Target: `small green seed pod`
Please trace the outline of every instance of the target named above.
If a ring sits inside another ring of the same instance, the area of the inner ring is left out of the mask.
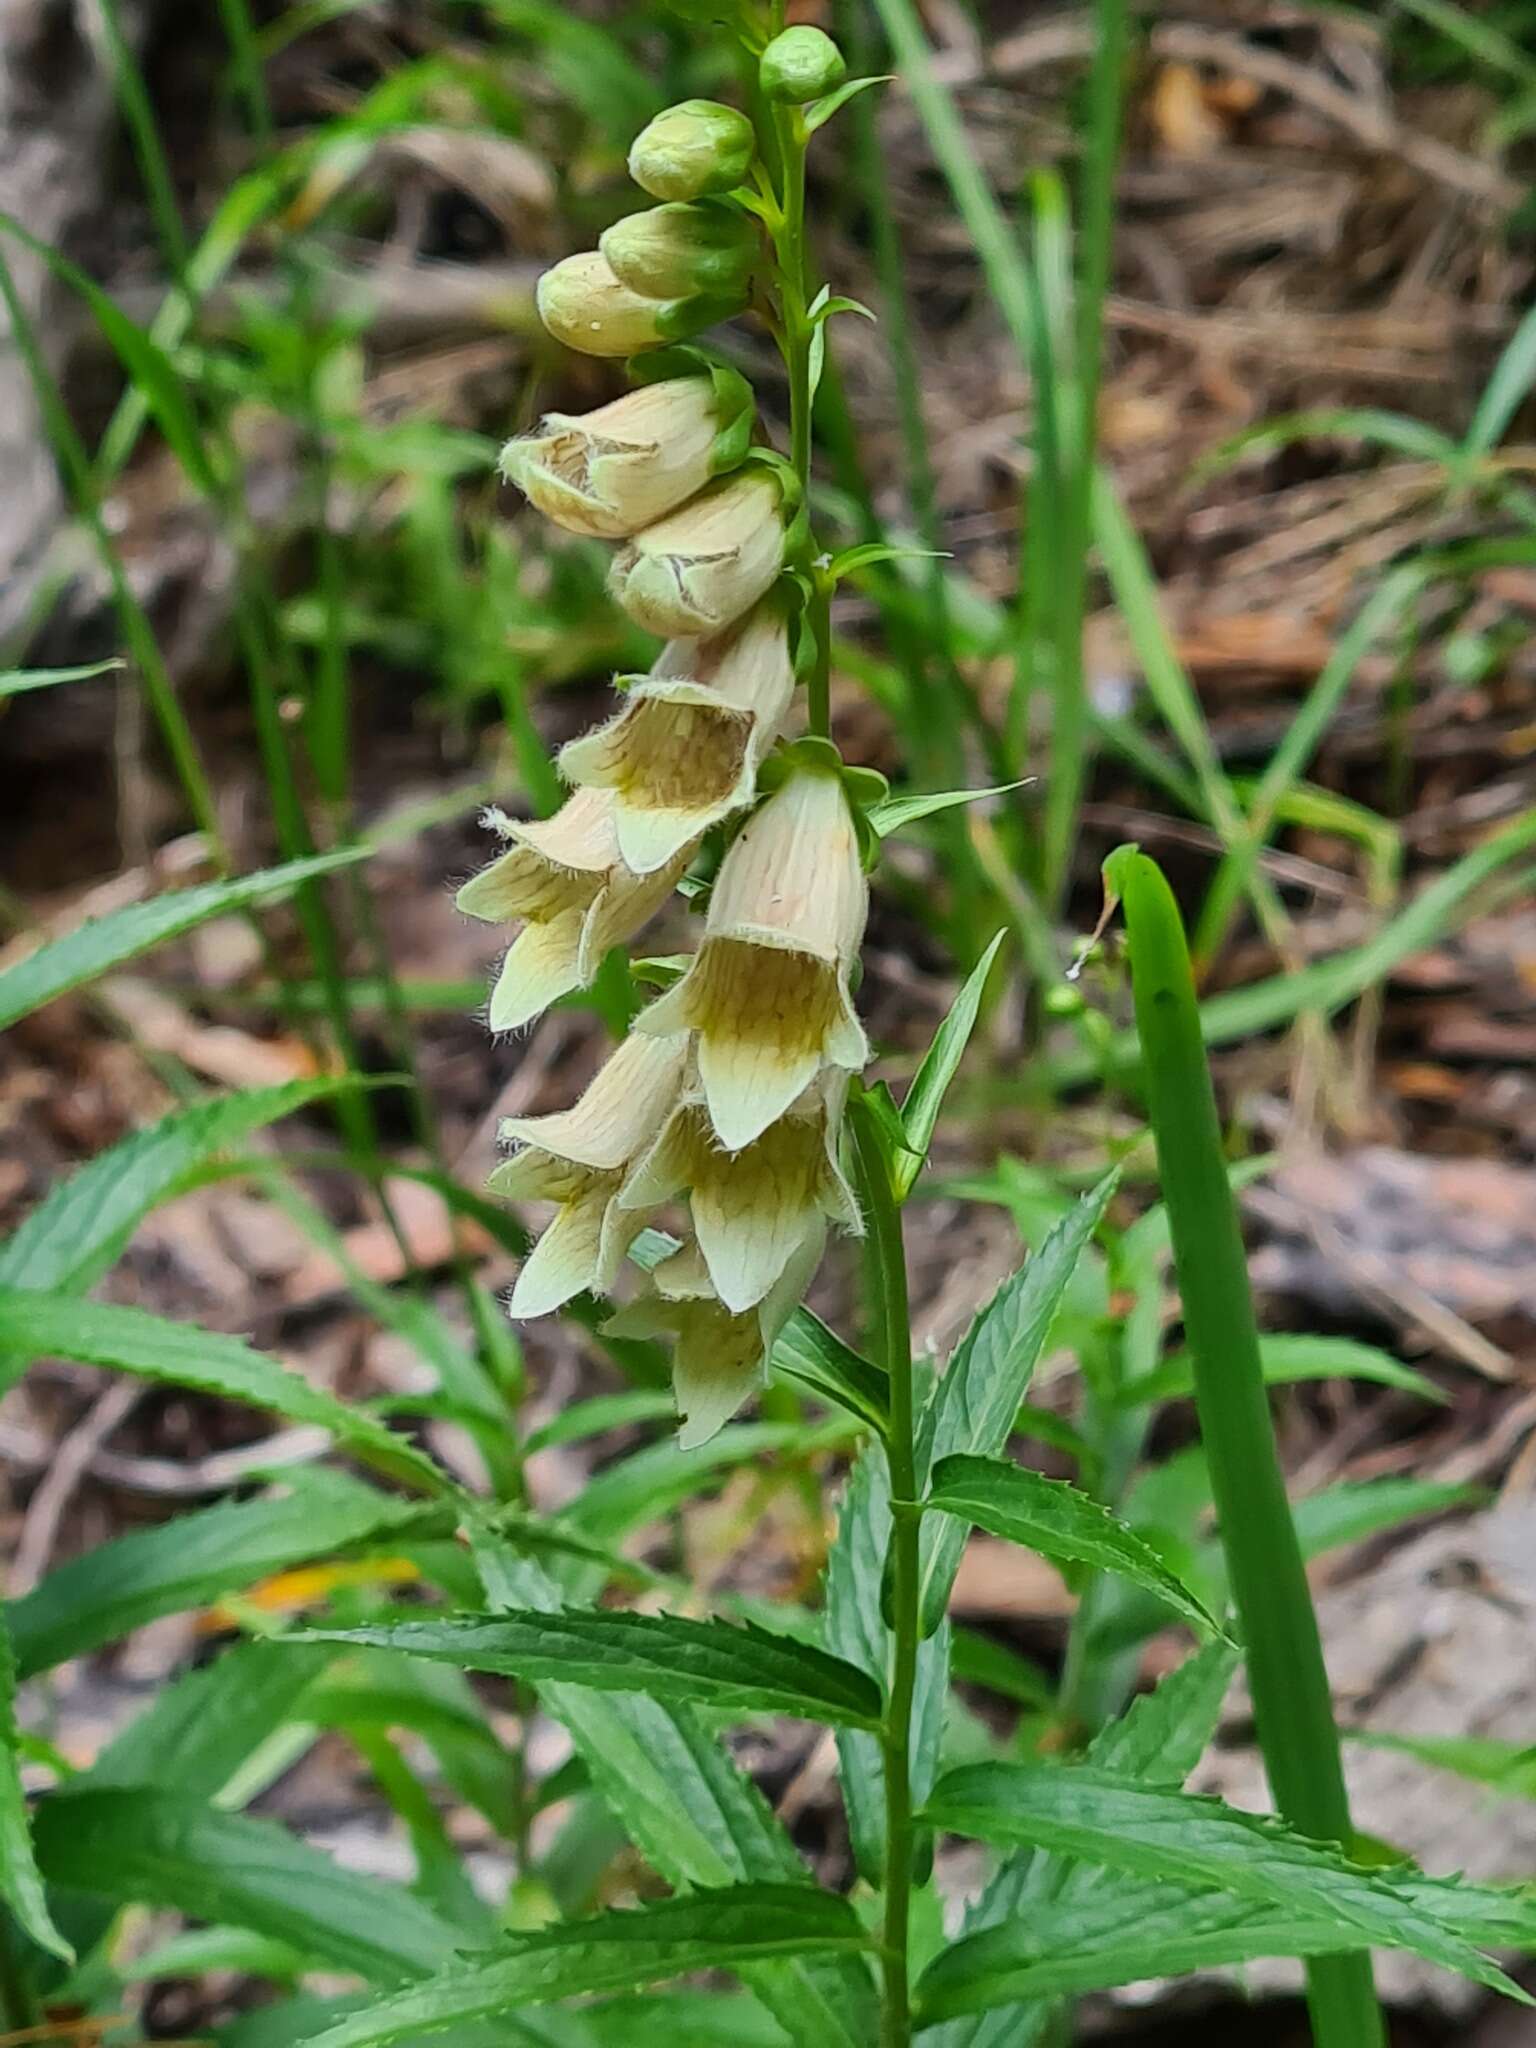
[[[821,30],[808,24],[787,28],[769,43],[760,60],[760,83],[767,98],[779,104],[803,105],[834,89],[846,76],[847,64],[833,40]]]
[[[629,174],[650,196],[667,201],[688,201],[729,191],[746,179],[756,149],[752,124],[740,111],[718,102],[696,99],[679,103],[656,116],[633,142],[628,159]]]
[[[745,291],[759,248],[758,234],[747,216],[725,207],[674,202],[624,217],[601,235],[599,248],[617,277],[632,290],[659,298],[681,297],[704,292],[729,295]]]

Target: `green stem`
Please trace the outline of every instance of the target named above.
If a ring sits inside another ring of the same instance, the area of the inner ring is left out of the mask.
[[[790,462],[800,486],[802,506],[809,503],[815,394],[812,381],[812,338],[805,210],[805,170],[808,136],[800,109],[774,107],[764,140],[780,168],[779,217],[773,228],[781,349],[788,379],[790,410]],[[814,565],[820,551],[808,530],[803,561],[798,563],[815,581],[806,616],[815,647],[808,681],[808,728],[811,734],[830,738],[830,597]]]
[[[882,1736],[886,1815],[881,2048],[908,2048],[912,2034],[910,1986],[910,1911],[916,1849],[911,1778],[911,1728],[919,1639],[919,1534],[910,1322],[901,1223],[878,1130],[866,1104],[860,1099],[850,1109],[861,1203],[868,1224],[870,1265],[878,1283],[876,1298],[880,1352],[889,1376],[889,1423],[886,1441],[891,1497],[891,1610],[892,1656]]]
[[[1214,1092],[1202,1040],[1187,940],[1173,894],[1157,865],[1134,848],[1123,848],[1106,865],[1106,882],[1122,896],[1129,940],[1136,1022],[1188,1340],[1194,1363],[1197,1405],[1232,1589],[1245,1641],[1248,1676],[1267,1773],[1280,1814],[1310,1838],[1350,1844],[1352,1831],[1329,1686],[1316,1619],[1281,1471],[1263,1376],[1242,1236],[1225,1160]],[[1381,2048],[1384,2038],[1368,1953],[1313,1960],[1306,1967],[1315,2048]]]

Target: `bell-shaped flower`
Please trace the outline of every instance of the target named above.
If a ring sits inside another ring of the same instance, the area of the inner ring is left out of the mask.
[[[836,1157],[848,1077],[829,1069],[786,1114],[740,1151],[727,1152],[720,1145],[703,1102],[691,1094],[678,1102],[648,1150],[639,1156],[620,1193],[621,1208],[645,1211],[687,1192],[695,1240],[714,1292],[727,1310],[742,1314],[769,1296],[805,1239],[828,1218],[855,1232],[861,1224],[857,1205]]]
[[[544,327],[558,341],[578,352],[601,357],[622,357],[665,346],[699,332],[742,308],[747,295],[745,287],[727,294],[694,294],[662,300],[635,291],[616,276],[606,258],[596,249],[565,258],[540,276],[536,290],[537,309]]]
[[[461,888],[456,905],[467,914],[492,923],[524,920],[524,927],[508,951],[491,994],[488,1021],[492,1032],[512,1031],[528,1023],[559,997],[591,985],[608,949],[627,940],[662,906],[684,870],[692,847],[684,847],[668,864],[640,877],[620,857],[613,815],[613,798],[604,790],[578,790],[551,819],[516,823],[491,810],[484,821],[510,842],[509,849]]]
[[[711,639],[670,641],[649,674],[631,683],[624,708],[613,720],[565,746],[559,758],[560,771],[574,786],[611,790],[617,846],[624,861],[636,874],[648,874],[668,864],[709,827],[752,801],[761,759],[778,732],[794,692],[794,676],[783,612],[772,599],[764,601],[734,630]]]
[[[545,516],[569,531],[605,539],[622,539],[659,520],[702,490],[711,478],[746,452],[752,416],[751,393],[736,374],[726,370],[715,376],[683,376],[647,384],[585,415],[547,414],[537,432],[511,441],[502,453],[502,471]]]
[[[617,1048],[571,1110],[503,1121],[500,1135],[520,1148],[491,1175],[490,1189],[506,1199],[552,1201],[558,1210],[521,1268],[508,1308],[518,1318],[547,1314],[583,1290],[601,1292],[610,1287],[644,1218],[617,1202],[630,1162],[653,1143],[675,1100],[685,1064],[686,1040],[630,1036]]]
[[[672,1341],[674,1396],[680,1420],[679,1446],[687,1450],[707,1443],[766,1380],[768,1358],[783,1327],[802,1299],[822,1256],[826,1228],[819,1222],[797,1247],[773,1289],[749,1311],[734,1314],[715,1297],[703,1259],[696,1245],[687,1245],[656,1268],[649,1278],[649,1291],[608,1320],[604,1334]]]
[[[853,1007],[849,984],[867,913],[867,889],[853,817],[839,778],[815,768],[799,767],[750,820],[725,855],[712,892],[702,944],[682,979],[638,1018],[636,1029],[664,1035],[684,1030],[695,1032],[698,1077],[714,1131],[727,1150],[740,1151],[786,1113],[825,1066],[855,1072],[868,1061],[868,1043]]]
[[[639,626],[662,637],[708,637],[724,630],[761,598],[780,572],[786,547],[780,481],[764,466],[752,466],[716,483],[685,506],[635,535],[616,555],[608,582],[613,597]]]

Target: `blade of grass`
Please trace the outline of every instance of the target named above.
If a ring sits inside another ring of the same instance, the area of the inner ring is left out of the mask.
[[[1069,384],[1073,417],[1061,518],[1055,614],[1055,664],[1050,770],[1047,780],[1042,869],[1046,905],[1058,909],[1069,885],[1092,726],[1087,716],[1083,634],[1087,605],[1098,409],[1103,353],[1103,309],[1110,276],[1115,220],[1115,177],[1119,154],[1129,30],[1127,0],[1097,0],[1095,52],[1089,80],[1078,224],[1079,263],[1075,297],[1074,355]]]
[[[1279,1812],[1313,1839],[1348,1844],[1352,1834],[1326,1666],[1274,1438],[1238,1216],[1228,1175],[1214,1093],[1203,1045],[1191,963],[1177,904],[1158,866],[1134,848],[1121,848],[1105,865],[1106,884],[1123,902],[1129,941],[1136,1022],[1195,1380],[1197,1404],[1234,1597],[1244,1633],[1248,1674],[1266,1767]],[[1385,2041],[1368,1953],[1307,1963],[1309,2005],[1316,2048],[1370,2048]]]

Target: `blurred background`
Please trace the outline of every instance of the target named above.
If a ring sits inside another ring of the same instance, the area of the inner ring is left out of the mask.
[[[1341,1709],[1419,1743],[1356,1752],[1361,1821],[1443,1867],[1513,1878],[1534,1871],[1536,1445],[1536,318],[1536,4],[1531,0],[1192,0],[1137,9],[1113,208],[1097,222],[1078,205],[1091,10],[962,0],[795,7],[840,35],[856,68],[897,74],[817,139],[811,198],[820,271],[878,317],[836,321],[818,415],[825,534],[943,551],[860,569],[838,605],[834,724],[844,752],[914,789],[1036,781],[896,841],[878,894],[860,1006],[898,1083],[994,931],[1009,931],[1012,971],[992,1002],[909,1231],[920,1336],[938,1350],[1137,1122],[1118,1079],[1130,1003],[1112,941],[1074,978],[1109,848],[1139,838],[1190,904],[1234,1155],[1269,1161],[1244,1194],[1266,1321],[1324,1370],[1366,1345],[1431,1386],[1296,1373],[1279,1412],[1297,1493],[1395,1478],[1397,1512],[1333,1531],[1317,1575]],[[490,1043],[478,1018],[495,937],[455,915],[450,892],[485,856],[480,807],[542,812],[559,798],[550,756],[653,651],[602,593],[607,550],[556,533],[494,480],[498,445],[550,407],[579,412],[616,394],[621,371],[550,344],[532,314],[536,275],[638,202],[623,157],[649,115],[679,97],[740,93],[723,41],[660,0],[177,6],[166,0],[13,0],[0,17],[0,260],[11,322],[0,352],[0,669],[108,669],[0,693],[0,930],[15,948],[188,880],[365,838],[372,858],[258,933],[230,919],[22,1025],[0,1052],[0,1224],[13,1225],[56,1176],[198,1090],[267,1087],[338,1067],[381,1078],[345,1118],[295,1119],[251,1173],[161,1208],[139,1231],[106,1292],[207,1327],[250,1333],[338,1391],[411,1401],[439,1333],[493,1347],[528,1432],[614,1376],[564,1324],[494,1334],[471,1317],[513,1269],[508,1234],[453,1193],[482,1186],[500,1116],[564,1104],[598,1059],[604,1016],[563,1008],[517,1043]],[[60,1560],[316,1453],[303,1431],[259,1437],[247,1411],[44,1365],[0,1407],[0,1541],[17,1595]],[[1086,620],[1081,794],[1053,824],[1056,544],[1085,469],[1053,441],[1051,390],[1083,363],[1069,280],[1107,261]],[[800,1597],[815,1585],[823,1540],[790,1469],[729,1472],[672,1534],[698,1582]],[[220,1622],[169,1616],[65,1681],[53,1740],[82,1756]],[[1050,1667],[1070,1601],[1053,1573],[978,1539],[959,1583],[960,1619]],[[282,1809],[350,1858],[392,1869],[393,1841],[333,1741],[281,1785]],[[1533,2022],[1399,1969],[1407,2042],[1526,2043]],[[839,1869],[825,1758],[771,1749],[754,1759],[829,1875]],[[1148,1515],[1173,1529],[1202,1511],[1187,1401],[1158,1418]],[[571,1499],[624,1434],[534,1451],[528,1485],[541,1506]],[[156,1989],[148,2031],[194,2033],[239,1992],[206,1977]],[[723,333],[777,434],[784,396],[768,339],[747,319]],[[1179,2013],[1118,2014],[1142,2041],[1226,2038],[1200,1987]],[[1249,1804],[1261,1780],[1239,1719],[1203,1780]],[[1250,819],[1258,864],[1213,911],[1206,891]],[[439,1415],[433,1442],[472,1476],[486,1456],[472,1432]],[[1427,1766],[1435,1741],[1476,1737],[1459,1777]],[[851,1313],[851,1271],[832,1271],[823,1312]],[[1038,1399],[1071,1407],[1064,1359]],[[681,909],[653,950],[687,943]]]

